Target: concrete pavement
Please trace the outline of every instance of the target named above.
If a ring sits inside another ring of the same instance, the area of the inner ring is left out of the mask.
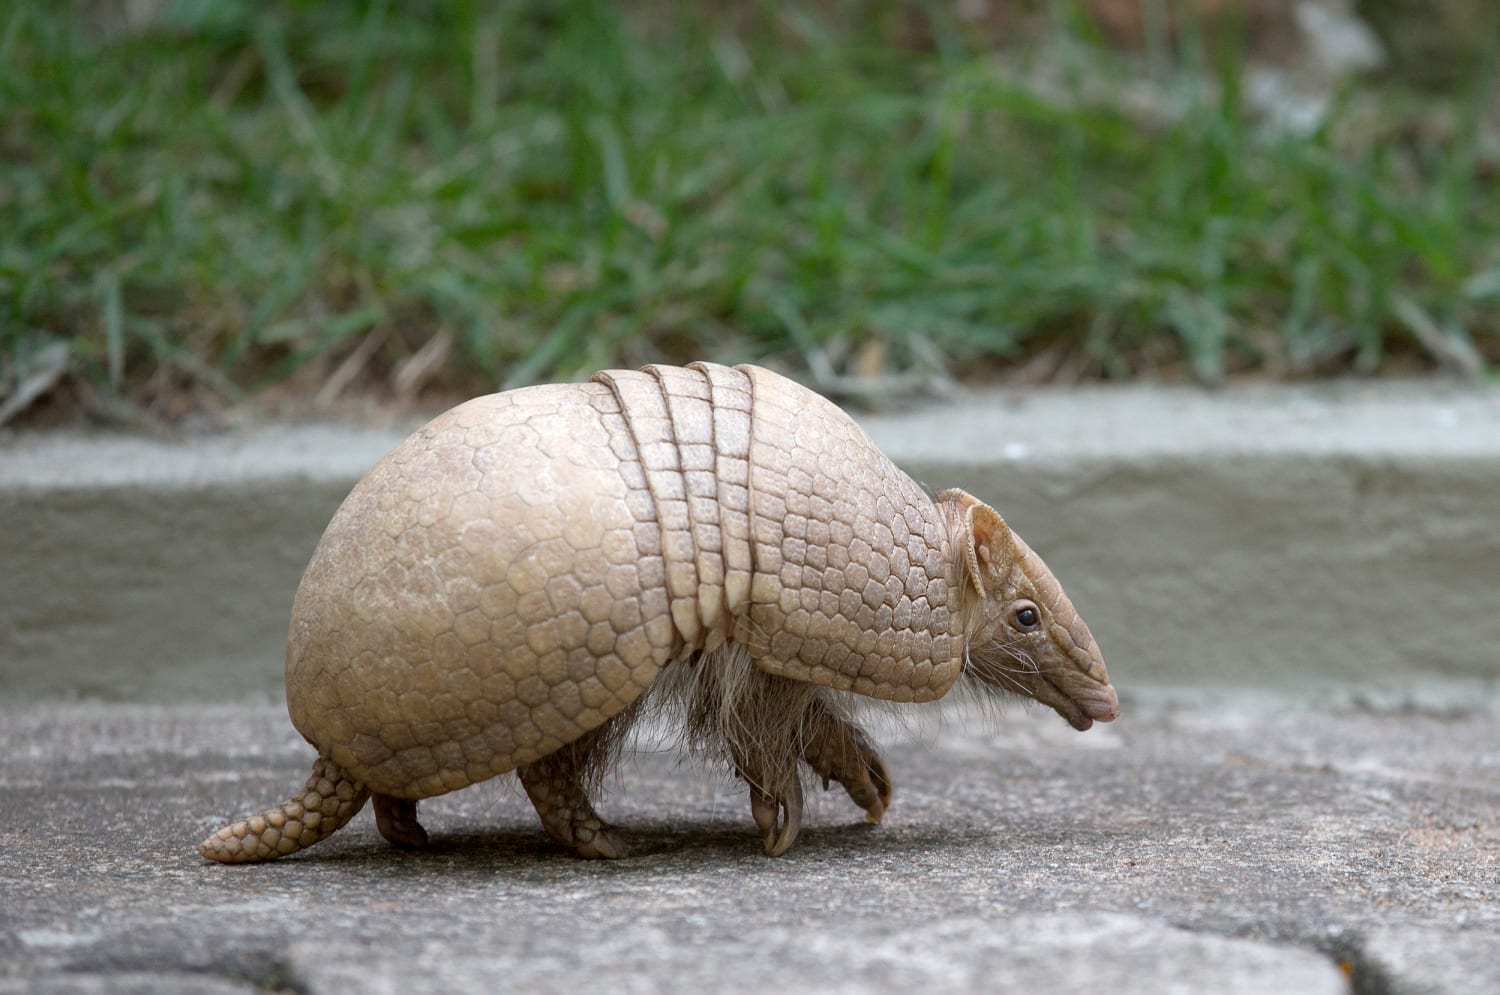
[[[422,803],[433,847],[415,855],[389,848],[367,812],[325,843],[279,863],[235,868],[201,862],[194,845],[221,823],[279,800],[304,779],[312,757],[276,706],[53,706],[0,713],[0,990],[95,991],[147,976],[169,991],[198,991],[204,983],[313,993],[483,990],[692,992],[758,987],[788,991],[1337,993],[1500,992],[1500,724],[1492,710],[1453,714],[1144,710],[1080,735],[1054,715],[1015,710],[992,724],[953,715],[880,730],[897,791],[884,825],[867,827],[842,793],[813,791],[804,835],[784,859],[762,857],[742,789],[650,742],[624,766],[601,807],[635,849],[621,862],[582,862],[551,845],[515,787],[495,782]]]

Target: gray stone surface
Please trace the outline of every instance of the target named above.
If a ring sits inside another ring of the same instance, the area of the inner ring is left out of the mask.
[[[1377,931],[1370,936],[1367,965],[1371,980],[1370,991],[1382,995],[1445,995],[1452,992],[1500,992],[1500,931],[1391,928]]]
[[[596,989],[601,978],[610,978],[610,991],[647,993],[661,991],[706,992],[753,985],[774,991],[1015,993],[1103,991],[1125,995],[1193,995],[1210,990],[1218,995],[1340,995],[1349,991],[1348,980],[1328,957],[1285,945],[1200,934],[1132,916],[1097,914],[1059,914],[994,921],[976,918],[942,918],[921,923],[853,921],[845,928],[815,932],[794,923],[767,927],[752,921],[708,944],[686,929],[623,929],[581,947],[574,935],[528,930],[509,931],[477,952],[439,941],[370,957],[359,943],[296,943],[288,951],[289,977],[299,990],[336,995],[354,990],[376,993],[483,991],[502,977],[516,991],[571,993]]]
[[[105,972],[64,972],[33,974],[8,978],[0,976],[0,995],[260,995],[265,989],[249,981],[237,981],[201,973],[135,971]]]
[[[275,706],[50,705],[0,709],[0,986],[91,976],[203,977],[305,992],[475,990],[505,984],[517,990],[572,991],[607,978],[612,990],[677,992],[749,984],[810,991],[1340,992],[1345,961],[1360,994],[1500,991],[1500,960],[1487,957],[1500,935],[1500,721],[1493,709],[1438,714],[1140,710],[1080,735],[1049,714],[1014,711],[989,724],[963,712],[929,710],[908,726],[876,722],[897,787],[884,825],[868,828],[841,794],[813,791],[803,839],[779,861],[760,856],[742,789],[690,765],[652,738],[623,768],[601,810],[624,827],[635,854],[620,862],[581,862],[549,844],[517,789],[498,781],[422,803],[433,847],[412,855],[385,846],[367,813],[322,845],[276,864],[233,868],[201,862],[193,846],[220,824],[282,798],[304,778],[312,756]],[[1444,939],[1462,956],[1444,963]]]
[[[1338,703],[1445,705],[1497,692],[1500,668],[1492,648],[1500,644],[1500,389],[1381,384],[1340,388],[1009,390],[863,421],[883,448],[930,487],[961,485],[990,500],[1052,565],[1089,621],[1124,693],[1235,694],[1249,690]],[[400,438],[402,430],[268,426],[184,444],[116,437],[0,435],[0,685],[14,698],[86,697],[141,701],[279,695],[282,645],[293,588],[323,526],[352,483]]]

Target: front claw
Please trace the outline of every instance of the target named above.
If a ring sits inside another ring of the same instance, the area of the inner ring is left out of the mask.
[[[790,783],[790,789],[786,798],[778,800],[752,786],[750,794],[752,816],[763,835],[763,845],[767,856],[778,857],[785,853],[795,841],[799,833],[803,806],[803,796],[800,782],[794,776]]]
[[[881,758],[872,751],[863,757],[863,769],[859,774],[844,781],[844,787],[855,804],[864,809],[868,823],[878,824],[890,803],[893,792],[891,778]]]
[[[821,734],[810,739],[804,750],[804,757],[823,781],[826,790],[831,780],[841,784],[855,804],[865,811],[867,822],[879,823],[890,804],[893,792],[891,777],[872,740],[857,726],[842,720],[833,720]]]

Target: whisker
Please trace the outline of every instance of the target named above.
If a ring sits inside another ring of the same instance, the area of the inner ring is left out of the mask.
[[[1014,675],[1025,671],[1007,667],[997,661],[981,657],[976,658],[971,676],[983,681],[987,677],[1002,685],[1011,685],[1018,693],[1025,694],[1026,690],[1025,685]]]
[[[998,647],[999,652],[989,649],[973,658],[992,669],[1035,675],[1040,674],[1040,666],[1030,652],[1013,645]]]

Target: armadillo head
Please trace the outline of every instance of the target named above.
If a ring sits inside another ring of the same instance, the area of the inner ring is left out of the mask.
[[[940,493],[937,500],[952,510],[955,526],[955,545],[964,560],[965,592],[961,608],[968,649],[967,673],[984,685],[1028,696],[1055,709],[1078,730],[1088,729],[1096,721],[1111,721],[1119,715],[1119,705],[1098,646],[1051,571],[1023,540],[1014,534],[996,511],[959,489]]]

